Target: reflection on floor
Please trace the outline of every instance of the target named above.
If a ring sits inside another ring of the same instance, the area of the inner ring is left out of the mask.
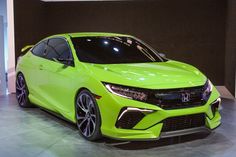
[[[0,156],[3,157],[47,157],[51,156],[72,157],[84,157],[82,156],[90,157],[94,156],[99,157],[106,157],[111,156],[116,157],[121,156],[134,157],[141,157],[145,156],[152,157],[159,157],[164,156],[168,157],[173,156],[187,156],[185,157],[210,156],[235,156],[236,148],[236,99],[223,99],[222,121],[222,125],[210,134],[198,134],[172,138],[149,142],[124,142],[106,139],[96,142],[89,142],[80,137],[75,126],[69,123],[55,117],[37,108],[23,109],[18,106],[14,95],[9,95],[7,96],[0,96]]]

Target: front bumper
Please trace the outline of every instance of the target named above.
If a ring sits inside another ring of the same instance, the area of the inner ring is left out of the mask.
[[[97,100],[100,109],[102,121],[101,131],[104,136],[108,136],[113,138],[127,140],[156,140],[161,138],[184,135],[199,132],[205,131],[209,131],[219,126],[221,122],[221,118],[220,114],[218,110],[212,111],[211,104],[219,98],[219,94],[217,90],[213,88],[211,95],[208,101],[205,105],[196,107],[186,108],[180,109],[166,110],[162,109],[157,106],[128,99],[117,96],[110,93],[103,96],[102,95],[102,99]],[[189,128],[181,130],[162,132],[163,125],[163,121],[168,118],[189,115],[193,115],[196,114],[205,114],[205,125],[200,127]],[[134,126],[130,129],[124,129],[116,127],[118,117],[119,117],[121,110],[125,107],[130,107],[139,109],[150,110],[155,111],[150,113],[145,113],[145,116]]]

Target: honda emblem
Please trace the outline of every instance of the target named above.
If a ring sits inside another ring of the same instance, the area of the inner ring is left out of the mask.
[[[190,93],[182,93],[182,102],[189,102],[190,100]]]

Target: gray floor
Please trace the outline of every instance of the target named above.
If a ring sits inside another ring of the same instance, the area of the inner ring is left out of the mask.
[[[199,134],[159,140],[160,141],[144,142],[122,142],[109,139],[104,139],[97,142],[89,142],[80,137],[75,126],[53,116],[37,108],[29,109],[23,109],[18,106],[14,95],[7,96],[0,96],[0,157],[26,157],[30,156],[35,157],[48,157],[52,156],[71,157],[75,156],[80,157],[87,156],[106,157],[110,156],[115,157],[121,156],[134,157],[149,156],[147,157],[174,156],[198,157],[205,156],[226,156],[230,157],[236,156],[236,100],[230,99],[223,99],[222,121],[222,125],[210,134]]]

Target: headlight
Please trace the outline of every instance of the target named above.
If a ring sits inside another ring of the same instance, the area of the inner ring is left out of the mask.
[[[108,91],[116,95],[130,99],[141,101],[145,101],[147,98],[147,94],[135,88],[122,86],[121,85],[117,85],[106,83],[104,83],[106,88],[108,89]]]
[[[207,101],[210,96],[211,92],[212,92],[213,86],[210,80],[207,80],[207,81],[204,87],[203,92],[203,100],[206,100]]]

